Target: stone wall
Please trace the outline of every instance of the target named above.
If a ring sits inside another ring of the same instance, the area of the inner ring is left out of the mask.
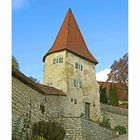
[[[43,83],[44,85],[48,85],[48,83],[52,83],[52,85],[51,86],[56,88],[59,89],[63,90],[63,92],[67,93],[67,85],[66,76],[65,67],[66,55],[66,51],[61,51],[59,52],[53,53],[49,55],[45,58],[44,69],[44,77],[43,77],[44,79]],[[62,57],[63,57],[63,63],[61,63],[53,64],[53,60],[58,58]]]
[[[100,104],[101,110],[114,113],[126,116],[128,116],[128,109],[119,108],[114,106],[103,104],[102,103]]]
[[[14,77],[12,77],[12,112],[13,116],[17,116],[28,117],[30,113],[31,114],[31,118],[32,122],[35,122],[41,120],[46,120],[52,117],[58,117],[62,115],[63,115],[64,106],[62,106],[63,100],[66,98],[62,96],[48,95],[46,96],[35,90],[29,86],[25,84],[16,78]],[[42,112],[41,107],[41,105],[44,106],[44,112]]]
[[[113,128],[118,125],[124,126],[128,132],[128,109],[124,109],[108,105],[102,104],[101,105],[101,110],[103,115],[105,113],[110,120],[111,126],[111,128]]]
[[[95,122],[100,116],[100,106],[99,97],[100,99],[99,90],[99,86],[96,80],[95,66],[96,65],[92,63],[67,51],[66,54],[66,73],[68,88],[68,93],[66,94],[72,98],[77,99],[77,104],[75,108],[72,105],[73,110],[70,111],[75,113],[76,114],[78,118],[82,112],[83,113],[85,114],[85,103],[89,103],[90,105],[90,119],[94,120]],[[81,82],[81,86],[80,88],[74,87],[74,80],[82,81]],[[79,64],[83,66],[83,70],[77,69],[75,67],[75,63]]]
[[[115,133],[111,130],[101,126],[99,124],[93,123],[93,122],[82,119],[81,121],[82,125],[83,136],[84,140],[108,140],[114,137],[115,137]]]
[[[12,116],[17,116],[28,117],[30,110],[31,112],[32,121],[38,121],[42,118],[42,114],[40,110],[40,104],[43,100],[44,96],[42,94],[28,86],[23,83],[14,77],[12,77]]]
[[[102,113],[106,113],[108,118],[110,119],[111,127],[112,128],[113,128],[118,125],[124,126],[128,132],[128,116],[118,114],[105,111],[105,112]]]
[[[29,86],[25,84],[16,78],[12,76],[12,117],[13,121],[17,119],[17,118],[21,116],[24,118],[26,118],[30,116],[31,123],[40,121],[41,120],[47,121],[51,120],[55,121],[60,122],[65,129],[66,131],[66,135],[65,140],[105,140],[111,137],[114,137],[114,133],[110,130],[106,128],[100,126],[90,121],[88,121],[78,117],[70,118],[62,117],[63,115],[64,108],[63,104],[63,100],[65,100],[65,97],[59,96],[54,96],[52,95],[46,96],[35,90]],[[40,105],[44,105],[45,109],[45,110],[43,114],[40,108]]]
[[[115,137],[115,133],[111,130],[101,126],[100,125],[95,123],[91,121],[86,120],[81,118],[53,118],[52,120],[56,121],[62,124],[62,125],[65,129],[66,131],[66,135],[65,140],[107,140],[112,138]]]

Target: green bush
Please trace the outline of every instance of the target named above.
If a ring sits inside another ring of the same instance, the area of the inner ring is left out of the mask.
[[[120,132],[119,133],[119,135],[126,134],[126,128],[123,126],[117,125],[116,127],[115,125],[114,131]]]
[[[110,83],[109,96],[109,105],[118,106],[119,105],[119,101],[116,88],[115,84]]]
[[[106,93],[106,88],[101,88],[100,91],[101,92],[100,97],[100,102],[104,104],[107,104],[108,102],[107,96]]]
[[[40,121],[38,122],[33,124],[32,128],[32,132],[33,136],[40,136],[46,139],[47,140],[63,140],[64,138],[66,133],[64,129],[63,129],[59,123],[55,122],[48,122]]]
[[[99,121],[99,125],[109,128],[111,128],[110,121],[110,120],[105,113],[104,115],[103,113],[103,119],[100,123]]]
[[[82,118],[84,118],[84,113],[81,113],[80,116]]]

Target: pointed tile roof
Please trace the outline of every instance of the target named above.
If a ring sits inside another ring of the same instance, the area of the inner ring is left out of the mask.
[[[66,50],[79,56],[80,57],[96,64],[98,63],[96,59],[94,57],[90,52],[87,47],[82,35],[79,28],[73,15],[71,9],[69,9],[62,25],[58,34],[54,43],[52,47],[48,52],[43,58],[43,62],[45,60],[46,56],[52,53],[64,50]]]

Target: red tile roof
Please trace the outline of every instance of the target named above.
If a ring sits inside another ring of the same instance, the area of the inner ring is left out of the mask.
[[[71,9],[69,9],[62,25],[58,34],[54,43],[52,47],[44,57],[43,56],[43,61],[45,60],[46,56],[52,53],[64,50],[66,50],[79,56],[80,57],[89,61],[96,64],[98,63],[96,59],[94,57],[90,52],[87,47],[82,35],[79,28],[73,15]]]
[[[55,87],[50,87],[45,85],[39,84],[38,85],[43,91],[47,93],[47,95],[57,95],[66,96],[66,95],[62,90],[54,88]]]
[[[28,77],[24,75],[24,74],[17,70],[14,70],[13,68],[12,72],[12,76],[13,76],[25,84],[29,86],[39,92],[44,95],[55,95],[60,96],[58,95],[62,96],[66,96],[66,94],[61,90],[57,89],[53,87],[51,87],[37,83],[36,83]]]

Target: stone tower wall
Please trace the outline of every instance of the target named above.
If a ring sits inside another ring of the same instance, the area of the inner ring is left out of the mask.
[[[71,98],[73,98],[77,100],[77,104],[72,104],[71,111],[71,113],[76,112],[74,113],[76,117],[80,116],[81,113],[85,113],[85,102],[91,103],[90,104],[90,119],[95,120],[97,120],[100,115],[100,111],[99,92],[99,87],[97,82],[96,79],[95,65],[92,63],[73,54],[69,52],[67,52],[66,55],[66,70],[67,84],[68,90],[67,95]],[[74,80],[80,81],[81,82],[81,86],[80,88],[74,87]],[[82,70],[78,69],[75,68],[75,63],[82,65]]]
[[[47,56],[45,60],[44,69],[44,84],[52,83],[52,86],[59,89],[63,90],[67,95],[64,102],[63,101],[64,109],[64,116],[67,117],[78,117],[83,113],[85,113],[85,102],[90,103],[90,119],[97,121],[100,114],[99,91],[99,87],[95,76],[95,65],[92,63],[67,51],[61,51],[59,52],[53,53]],[[53,60],[59,58],[63,56],[63,63],[53,64]],[[75,87],[74,84],[74,80],[82,82],[81,83],[81,87]],[[78,69],[75,68],[75,63],[81,64],[83,68],[82,70]]]
[[[66,51],[61,51],[59,52],[53,53],[47,56],[45,60],[44,67],[44,82],[42,82],[46,85],[48,85],[48,83],[52,83],[53,84],[48,86],[52,86],[58,89],[60,89],[64,91],[66,94],[67,92],[67,84],[66,79],[65,64],[66,55]],[[62,57],[63,57],[63,63],[53,64],[53,60],[58,58]]]

